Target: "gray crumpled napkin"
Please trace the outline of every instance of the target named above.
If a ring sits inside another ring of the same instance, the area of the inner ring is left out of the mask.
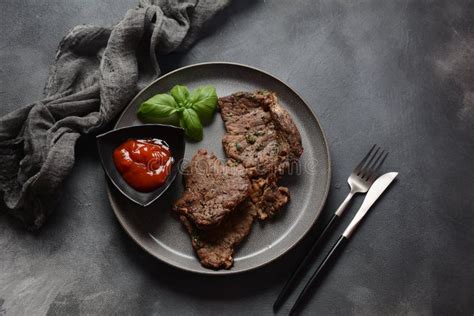
[[[204,23],[231,0],[140,0],[138,8],[128,11],[122,21],[112,28],[85,25],[74,27],[61,42],[45,90],[45,98],[6,115],[0,119],[0,186],[6,206],[13,215],[19,218],[32,230],[40,228],[55,206],[59,196],[60,186],[73,167],[75,143],[81,135],[98,133],[117,115],[137,92],[137,85],[141,72],[139,67],[147,58],[158,76],[160,72],[156,55],[187,49],[191,45]]]

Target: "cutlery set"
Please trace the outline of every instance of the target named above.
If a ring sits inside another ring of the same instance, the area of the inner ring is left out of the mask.
[[[361,221],[372,206],[393,181],[399,173],[395,172],[390,172],[377,177],[378,171],[384,162],[389,153],[374,145],[360,162],[354,169],[348,179],[348,183],[350,187],[350,192],[335,212],[324,228],[321,233],[296,269],[285,284],[280,293],[273,306],[274,313],[278,311],[289,294],[296,284],[298,278],[309,264],[310,259],[314,256],[322,243],[334,229],[354,196],[359,193],[367,193],[361,206],[350,223],[326,255],[316,270],[311,276],[298,296],[289,313],[290,315],[294,315],[297,311],[309,290],[328,270],[331,262],[338,256],[345,246]]]

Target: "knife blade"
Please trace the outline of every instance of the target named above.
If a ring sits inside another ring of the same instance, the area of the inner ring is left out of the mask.
[[[367,213],[371,207],[394,180],[398,174],[398,172],[390,172],[384,174],[377,179],[372,185],[369,190],[361,206],[352,220],[342,235],[346,238],[349,239],[352,234],[363,218]]]

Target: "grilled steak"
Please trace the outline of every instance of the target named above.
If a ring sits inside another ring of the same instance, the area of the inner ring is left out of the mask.
[[[201,230],[191,223],[187,217],[181,215],[180,219],[188,231],[191,236],[192,244],[203,266],[214,269],[229,268],[233,265],[233,255],[236,247],[250,232],[256,213],[252,205],[245,201],[226,217],[218,227],[206,230]]]
[[[303,151],[301,137],[297,128],[287,111],[280,106],[274,93],[263,91],[252,93],[241,92],[219,99],[219,107],[227,132],[222,141],[226,155],[237,165],[243,164],[252,180],[251,201],[257,211],[258,217],[262,220],[272,216],[289,201],[289,189],[277,185],[277,179],[289,170],[291,166],[297,162]]]
[[[214,269],[229,268],[233,265],[233,256],[235,249],[249,233],[256,217],[263,220],[273,216],[289,201],[289,190],[277,184],[278,179],[288,171],[292,165],[297,162],[303,151],[301,139],[299,132],[287,111],[280,106],[274,93],[262,91],[251,93],[238,93],[219,99],[219,107],[227,132],[222,141],[228,160],[225,166],[213,155],[209,155],[205,150],[199,150],[185,170],[184,178],[185,190],[182,197],[175,203],[174,210],[180,213],[180,220],[191,236],[192,244],[203,266]]]
[[[194,156],[189,164],[184,171],[184,182],[185,190],[182,196],[174,205],[174,210],[185,216],[195,225],[201,229],[208,229],[218,225],[224,218],[229,213],[239,204],[246,199],[249,194],[250,186],[250,182],[242,166],[231,166],[222,164],[215,155],[209,154],[201,148]]]
[[[250,201],[255,209],[259,219],[264,220],[272,217],[284,206],[288,203],[290,196],[288,188],[277,185],[275,175],[271,175],[266,178],[257,178],[251,180],[252,184],[251,188]]]
[[[277,102],[277,96],[272,92],[258,91],[254,93],[238,93],[219,99],[219,107],[227,132],[222,141],[226,155],[237,162],[241,162],[248,171],[250,176],[265,176],[269,174],[283,175],[289,169],[291,164],[297,162],[303,151],[301,139],[299,132],[287,111],[282,108]]]

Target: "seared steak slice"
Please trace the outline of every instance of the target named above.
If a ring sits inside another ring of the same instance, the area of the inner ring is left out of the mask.
[[[205,267],[215,269],[219,269],[223,268],[228,269],[233,265],[233,256],[235,249],[250,232],[256,213],[255,209],[246,200],[240,205],[222,221],[222,223],[217,227],[206,230],[201,230],[191,223],[187,217],[181,215],[180,219],[188,231],[191,236],[192,244],[200,260],[201,264]]]
[[[256,178],[251,180],[252,185],[251,187],[250,200],[256,210],[258,218],[262,220],[273,217],[280,209],[288,203],[290,196],[288,188],[277,185],[275,176],[271,175],[266,178]]]
[[[291,164],[296,163],[303,151],[301,137],[297,128],[287,111],[278,104],[276,95],[272,92],[258,91],[254,93],[237,93],[219,99],[219,107],[227,132],[222,141],[226,155],[237,162],[241,162],[248,171],[250,176],[264,176],[271,174],[282,175],[290,168]]]
[[[194,156],[184,171],[184,176],[183,174],[185,190],[182,196],[174,205],[174,210],[185,216],[195,225],[201,229],[208,229],[218,225],[224,218],[229,213],[239,204],[246,199],[249,194],[250,186],[250,182],[242,165],[236,166],[223,165],[214,154],[209,154],[201,148]]]
[[[277,179],[287,172],[293,164],[297,162],[303,151],[301,136],[289,113],[278,104],[276,95],[272,92],[258,91],[254,93],[241,92],[219,99],[219,107],[227,132],[223,139],[223,144],[225,152],[234,165],[242,164],[246,169],[252,181],[251,195],[251,201],[257,211],[258,217],[263,220],[276,214],[289,200],[289,189],[277,185]]]

